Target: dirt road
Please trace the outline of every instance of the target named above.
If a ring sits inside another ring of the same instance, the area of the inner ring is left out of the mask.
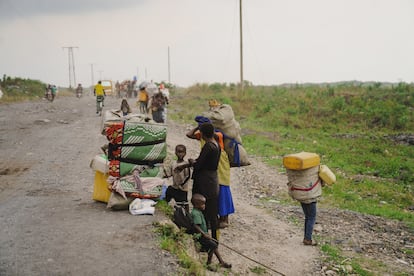
[[[159,215],[134,217],[127,212],[114,212],[106,209],[106,205],[91,200],[94,175],[89,166],[91,160],[99,151],[107,139],[99,134],[101,118],[96,115],[94,97],[74,98],[59,97],[52,103],[45,101],[7,105],[2,105],[0,115],[0,169],[0,275],[166,275],[176,268],[174,259],[167,253],[160,250],[154,239],[154,235],[151,230],[153,221],[159,219]],[[107,106],[115,107],[119,103],[108,99]]]
[[[0,105],[0,275],[177,275],[178,266],[174,257],[167,252],[160,250],[152,230],[152,222],[164,219],[163,215],[157,212],[154,216],[132,216],[126,211],[116,212],[106,209],[106,205],[92,200],[94,173],[88,166],[92,158],[100,152],[100,147],[106,143],[106,138],[100,135],[101,118],[95,114],[95,97],[85,96],[80,99],[73,97],[59,97],[52,103],[45,101]],[[306,247],[302,245],[302,216],[299,206],[283,206],[277,202],[261,202],[262,196],[286,193],[286,177],[269,168],[259,161],[252,159],[253,164],[245,168],[232,168],[231,187],[235,201],[236,213],[230,217],[230,227],[221,231],[221,240],[223,244],[286,275],[327,275],[317,247]],[[384,245],[396,250],[388,262],[394,263],[396,258],[402,261],[398,267],[403,266],[402,272],[414,272],[413,260],[397,254],[401,244],[401,233],[405,233],[408,245],[414,238],[397,224],[386,222],[388,236],[381,230],[377,236],[373,229],[383,230],[384,221],[361,215],[347,217],[348,213],[321,210],[316,231],[334,239],[338,235],[349,245],[347,237],[364,248],[360,240],[392,241]],[[198,142],[185,138],[184,131],[193,126],[184,126],[168,120],[168,149],[171,153],[177,143],[187,144],[187,157],[197,157],[199,150]],[[260,265],[241,256],[221,245],[220,249],[225,260],[234,265],[229,275],[251,275]],[[120,100],[107,97],[105,108],[119,108]],[[384,257],[391,251],[382,252],[371,245],[368,255]],[[366,231],[360,224],[361,219],[372,227]],[[344,230],[337,227],[339,213]],[[133,100],[129,100],[134,112],[138,112]],[[278,273],[267,269],[265,273],[272,276]],[[291,223],[292,216],[300,223]],[[353,231],[358,228],[358,237]],[[174,112],[173,106],[169,112]]]

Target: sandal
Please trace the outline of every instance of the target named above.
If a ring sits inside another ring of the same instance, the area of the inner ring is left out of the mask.
[[[213,272],[217,272],[217,267],[210,264],[208,264],[207,267],[208,270]]]
[[[316,246],[317,244],[318,243],[311,240],[304,239],[303,242],[304,245],[309,246]]]

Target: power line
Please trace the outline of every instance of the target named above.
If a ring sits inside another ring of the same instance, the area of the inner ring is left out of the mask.
[[[80,48],[76,46],[64,46],[66,47],[62,47],[62,49],[68,49],[68,57],[69,75],[69,88],[71,88],[72,86],[72,74],[73,76],[73,87],[77,87],[76,86],[76,82],[75,67],[74,57],[73,50],[75,48]]]

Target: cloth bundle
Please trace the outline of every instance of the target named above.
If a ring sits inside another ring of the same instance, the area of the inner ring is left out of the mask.
[[[108,168],[109,175],[116,177],[122,177],[132,173],[134,170],[138,170],[140,173],[139,172],[140,177],[162,177],[163,175],[163,169],[162,164],[157,164],[153,166],[151,165],[140,165],[124,162],[122,162],[118,160],[113,160],[109,161],[109,170]]]
[[[116,192],[126,199],[127,197],[142,198],[148,198],[152,199],[159,198],[162,193],[162,187],[164,183],[164,179],[157,177],[138,177],[135,171],[133,174],[118,178],[110,176],[107,181],[111,186],[113,191]]]
[[[115,122],[106,128],[106,136],[109,142],[108,153],[109,160],[119,160],[125,162],[137,164],[149,164],[162,163],[166,156],[167,152],[166,138],[167,130],[166,125],[162,124],[154,123],[138,122],[129,120],[124,122]]]
[[[154,121],[145,115],[144,114],[130,113],[129,114],[124,116],[122,111],[120,110],[116,110],[112,109],[114,110],[107,110],[103,113],[101,127],[101,133],[102,135],[106,135],[106,128],[112,125],[112,124],[121,122],[126,121],[147,122],[151,123],[155,123]]]
[[[231,106],[227,104],[223,104],[215,108],[205,112],[201,115],[208,118],[217,130],[218,129],[224,133],[230,138],[235,139],[238,143],[242,143],[241,134],[241,130],[240,125],[235,119],[234,113]]]
[[[223,104],[203,113],[203,116],[197,116],[196,119],[202,120],[203,117],[208,118],[214,126],[216,130],[218,130],[223,133],[224,139],[224,148],[229,158],[230,164],[231,167],[235,167],[246,166],[251,164],[248,159],[248,156],[246,151],[242,145],[241,130],[240,125],[235,119],[234,113],[231,106],[227,104]]]

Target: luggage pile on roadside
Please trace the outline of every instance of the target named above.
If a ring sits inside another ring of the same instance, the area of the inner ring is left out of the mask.
[[[104,113],[101,133],[107,138],[108,144],[103,147],[107,154],[96,155],[92,160],[90,166],[95,172],[95,179],[93,197],[94,200],[107,203],[108,208],[115,210],[119,210],[130,209],[132,214],[141,214],[137,208],[142,205],[149,210],[153,210],[146,200],[152,200],[157,199],[161,196],[164,184],[162,164],[167,154],[167,146],[166,141],[167,129],[167,125],[157,123],[142,114],[130,114],[123,116],[119,111],[109,110]]]
[[[320,157],[317,153],[302,152],[298,153],[285,155],[283,158],[283,164],[287,171],[288,183],[288,194],[294,199],[304,203],[313,201],[322,195],[322,186],[326,184],[331,185],[336,181],[336,177],[328,167],[320,164]]]
[[[241,131],[240,124],[236,121],[235,116],[233,110],[231,106],[227,104],[219,104],[216,100],[212,100],[209,102],[210,110],[202,113],[203,116],[209,119],[217,131],[217,130],[223,133],[224,141],[224,149],[228,156],[230,162],[230,166],[233,167],[248,166],[250,164],[247,153],[242,144]]]

